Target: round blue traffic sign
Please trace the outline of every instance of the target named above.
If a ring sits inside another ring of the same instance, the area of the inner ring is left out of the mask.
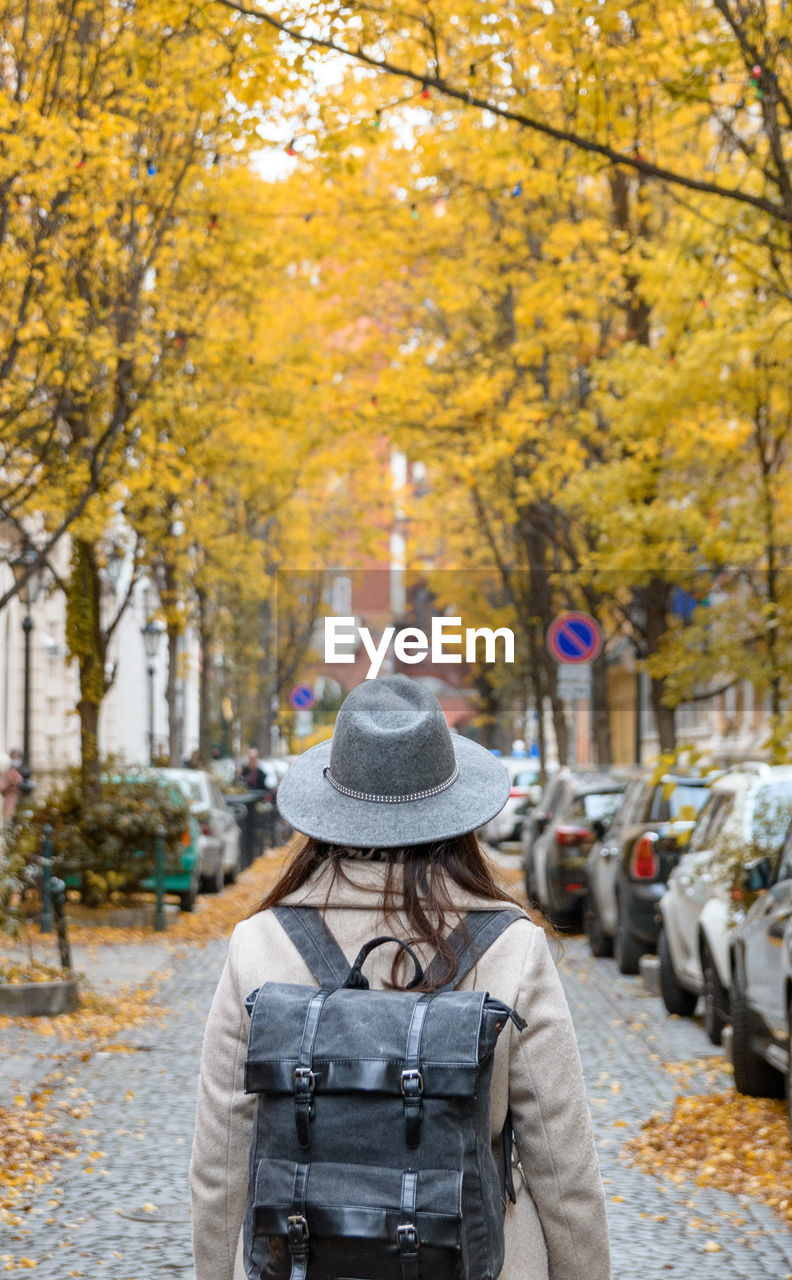
[[[568,612],[558,616],[551,624],[547,633],[547,644],[550,652],[557,662],[576,664],[589,662],[600,652],[602,645],[602,634],[600,626],[594,618],[589,615],[577,612]]]
[[[307,685],[298,685],[291,690],[290,697],[290,702],[293,708],[297,710],[308,710],[312,708],[315,702],[313,690]]]

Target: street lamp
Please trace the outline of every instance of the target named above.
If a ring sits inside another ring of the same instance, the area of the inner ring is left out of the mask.
[[[123,547],[119,545],[113,545],[108,554],[104,570],[104,576],[109,588],[115,593],[126,563],[126,559]]]
[[[31,637],[33,622],[30,611],[39,594],[42,578],[41,570],[37,567],[39,559],[38,553],[31,547],[27,547],[16,560],[10,562],[15,581],[18,585],[18,595],[25,608],[25,614],[22,624],[24,636],[24,692],[23,715],[23,759],[21,769],[22,781],[20,785],[20,793],[27,797],[33,790],[30,743],[31,731],[31,678],[30,663]]]
[[[149,764],[154,765],[154,688],[155,664],[163,628],[155,621],[151,619],[141,630],[144,642],[146,656],[148,661],[149,697],[149,725],[148,729],[149,745]]]

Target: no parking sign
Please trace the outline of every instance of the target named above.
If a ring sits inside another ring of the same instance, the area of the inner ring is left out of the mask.
[[[580,664],[588,663],[600,652],[602,645],[602,634],[600,626],[594,618],[587,614],[578,612],[567,612],[560,615],[551,623],[547,633],[547,646],[553,658],[559,663]]]
[[[296,710],[301,711],[310,710],[314,705],[315,700],[313,691],[311,687],[307,685],[298,685],[291,690],[289,698],[292,707]]]

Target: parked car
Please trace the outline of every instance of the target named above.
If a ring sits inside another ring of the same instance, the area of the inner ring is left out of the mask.
[[[755,859],[776,854],[792,817],[792,768],[749,763],[732,768],[714,782],[691,839],[690,847],[669,877],[668,888],[660,903],[662,927],[658,944],[661,990],[668,1011],[683,1016],[693,1016],[700,994],[704,996],[705,1029],[712,1043],[719,1044],[730,1015],[731,962],[730,957],[730,935],[737,921],[732,899],[735,866],[753,852]]]
[[[565,766],[558,770],[547,784],[537,807],[525,817],[522,840],[522,864],[528,898],[539,905],[545,913],[555,919],[569,917],[579,911],[586,894],[586,863],[591,845],[604,834],[620,804],[628,780],[608,771],[575,771]]]
[[[176,865],[166,861],[164,884],[165,894],[178,894],[181,910],[191,912],[195,906],[201,883],[199,842],[200,834],[199,825],[194,815],[190,812],[186,817],[186,823],[181,839],[181,846]],[[156,887],[154,877],[141,880],[141,887],[147,891],[154,891]],[[176,786],[174,782],[162,779],[162,785],[171,787],[180,799],[183,794]]]
[[[233,883],[241,869],[240,830],[234,814],[220,791],[216,780],[208,771],[188,769],[162,768],[157,773],[175,784],[188,802],[200,828],[198,839],[201,885],[210,892],[220,892],[226,882]]]
[[[528,810],[537,804],[541,796],[542,789],[538,781],[538,766],[527,756],[509,756],[500,759],[509,774],[510,782],[509,798],[500,813],[486,823],[479,831],[479,837],[492,845],[521,840],[524,817]]]
[[[658,778],[648,774],[631,779],[621,805],[604,837],[593,845],[588,856],[587,873],[588,892],[584,912],[584,926],[594,956],[615,954],[621,973],[637,974],[640,956],[656,949],[659,927],[658,905],[670,872],[708,794],[710,779],[704,776],[669,772]]]
[[[783,1097],[785,1080],[791,1132],[792,1128],[792,829],[791,825],[778,855],[760,858],[744,875],[742,891],[755,899],[732,935],[730,952],[731,972],[732,1051],[735,1085],[739,1092],[755,1096]]]

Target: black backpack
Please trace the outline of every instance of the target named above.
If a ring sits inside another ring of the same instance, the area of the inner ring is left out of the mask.
[[[364,945],[352,968],[316,908],[273,908],[320,987],[267,983],[246,997],[250,1026],[244,1090],[258,1094],[250,1161],[248,1202],[243,1229],[245,1271],[250,1280],[497,1280],[504,1258],[503,1220],[507,1197],[513,1198],[510,1118],[502,1134],[500,1162],[492,1156],[490,1129],[490,1086],[495,1046],[508,1018],[522,1031],[526,1024],[511,1008],[482,991],[453,991],[486,948],[522,913],[509,910],[469,913],[448,938],[460,962],[453,982],[430,994],[410,990],[424,981],[423,969],[411,948],[396,938],[378,936]],[[415,975],[405,991],[371,990],[361,969],[370,951],[386,942],[403,946],[415,964]],[[441,961],[435,956],[426,973],[435,974]]]

